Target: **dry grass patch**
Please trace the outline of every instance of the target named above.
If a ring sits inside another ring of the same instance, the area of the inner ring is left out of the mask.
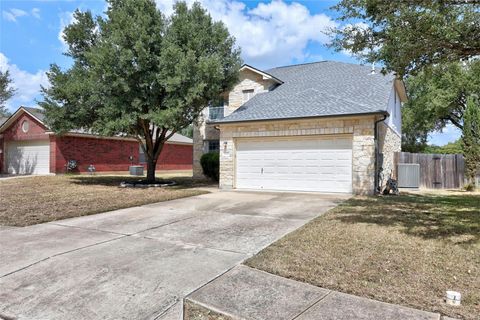
[[[188,177],[173,177],[179,185],[173,187],[141,189],[137,188],[118,188],[120,181],[139,180],[128,176],[88,176],[66,175],[64,176],[42,176],[0,180],[0,225],[9,226],[23,226],[80,216],[88,215],[118,209],[198,195],[206,192],[194,188],[207,185],[206,181],[195,181]]]
[[[392,303],[404,305],[466,319],[477,319],[480,312],[480,195],[459,194],[424,194],[420,195],[408,194],[396,197],[355,197],[278,241],[247,261],[247,265],[272,273],[327,288]],[[447,289],[462,292],[462,307],[447,306],[443,301]]]

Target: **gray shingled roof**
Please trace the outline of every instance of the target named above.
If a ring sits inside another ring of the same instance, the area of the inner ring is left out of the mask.
[[[386,110],[388,101],[395,77],[391,74],[383,76],[378,69],[375,74],[371,74],[371,67],[332,61],[319,62],[275,68],[264,71],[285,82],[272,91],[258,94],[230,115],[216,122],[220,123],[244,121],[314,117],[382,112]]]
[[[22,107],[34,116],[39,120],[42,122],[44,122],[44,119],[45,117],[43,109],[28,107]]]

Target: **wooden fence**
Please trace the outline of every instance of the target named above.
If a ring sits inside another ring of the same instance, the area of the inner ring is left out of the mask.
[[[428,154],[401,152],[396,152],[394,159],[395,176],[398,177],[397,168],[397,164],[402,163],[419,164],[420,168],[420,188],[440,188],[444,189],[455,188],[460,188],[464,186],[465,180],[465,164],[463,155],[459,154]]]

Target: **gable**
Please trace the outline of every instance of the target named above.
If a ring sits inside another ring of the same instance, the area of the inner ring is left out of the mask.
[[[41,140],[48,139],[47,130],[46,126],[45,126],[36,119],[24,111],[19,111],[22,113],[17,115],[14,119],[9,119],[9,124],[5,123],[6,127],[2,128],[2,133],[5,140]],[[26,124],[24,127],[24,122]]]
[[[370,67],[360,65],[329,61],[318,62],[274,68],[266,71],[266,73],[277,79],[281,79],[283,83],[265,93],[256,95],[224,118],[214,122],[218,123],[267,120],[331,116],[340,116],[366,114],[385,114],[395,77],[392,73],[385,75],[379,72],[372,73]]]
[[[272,79],[266,79],[263,75],[259,73],[246,68],[243,68],[240,72],[239,81],[228,94],[228,106],[226,114],[229,114],[237,109],[246,102],[244,96],[249,94],[249,91],[253,90],[253,95],[252,93],[251,98],[259,93],[268,92],[271,87],[275,86],[278,82]]]

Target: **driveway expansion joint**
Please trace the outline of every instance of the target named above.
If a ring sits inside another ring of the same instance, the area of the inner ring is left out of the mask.
[[[179,319],[186,294],[194,292],[225,274],[247,258],[326,211],[330,199],[323,200],[314,195],[290,195],[291,202],[280,201],[283,197],[274,199],[259,193],[242,194],[233,190],[137,207],[36,225],[29,229],[5,230],[6,239],[0,243],[0,261],[6,261],[0,274],[11,274],[1,279],[0,299],[8,304],[0,304],[0,313],[22,315],[24,320],[43,319],[60,319],[81,320],[87,318],[120,319]],[[297,212],[298,203],[312,199],[308,214]],[[319,294],[310,297],[309,301],[318,300]],[[226,208],[225,204],[231,205],[234,209]]]
[[[98,242],[88,245],[76,248],[62,252],[54,254],[50,256],[44,258],[25,266],[13,271],[0,276],[0,279],[14,274],[20,272],[40,263],[56,257],[60,256],[74,252],[84,249],[92,247],[106,243],[118,240],[126,237],[128,236],[122,236],[114,238]]]
[[[320,302],[326,298],[331,294],[332,294],[332,291],[327,289],[328,291],[328,293],[327,293],[319,299],[313,303],[311,305],[296,316],[293,318],[291,319],[293,320],[297,319],[304,314],[313,307]]]
[[[270,319],[293,320],[329,319],[350,319],[373,320],[382,319],[401,320],[405,319],[418,320],[440,320],[440,314],[392,304],[347,294],[314,286],[310,284],[289,279],[245,266],[241,265],[235,267],[188,295],[185,299],[185,320],[194,320],[188,316],[199,313],[205,317],[211,312],[229,316],[233,319]]]

